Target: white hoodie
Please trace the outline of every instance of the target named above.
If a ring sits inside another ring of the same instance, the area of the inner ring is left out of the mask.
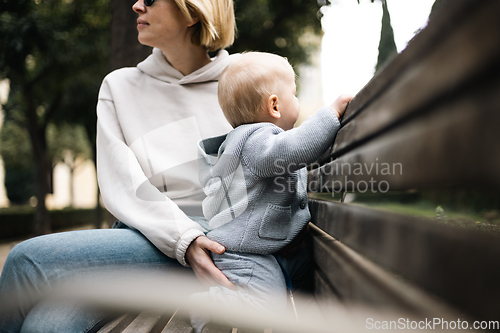
[[[201,206],[204,196],[198,175],[197,142],[201,139],[228,133],[231,129],[218,105],[217,94],[218,77],[229,62],[230,57],[226,51],[220,51],[211,63],[186,76],[168,64],[160,49],[154,49],[152,54],[135,68],[123,68],[109,74],[102,83],[97,108],[97,173],[103,201],[107,209],[118,219],[130,227],[138,230],[166,255],[177,259],[181,264],[186,265],[184,256],[188,246],[195,238],[203,234],[201,227],[189,219],[187,215],[203,216]]]

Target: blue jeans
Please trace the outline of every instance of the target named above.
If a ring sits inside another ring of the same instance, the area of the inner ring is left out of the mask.
[[[33,332],[40,333],[54,332],[75,333],[86,333],[96,331],[107,315],[100,310],[76,304],[57,304],[45,302],[37,302],[43,290],[60,281],[85,273],[94,272],[99,269],[121,268],[160,269],[172,270],[177,269],[192,271],[179,264],[177,260],[168,257],[161,252],[140,233],[118,222],[113,229],[86,230],[52,234],[38,237],[25,241],[15,246],[10,252],[0,277],[0,333],[18,332],[27,333]],[[298,281],[307,269],[306,259],[299,256],[286,260],[282,260],[293,281]],[[21,301],[20,295],[28,296],[30,301],[26,303]],[[204,227],[202,218],[190,217]]]
[[[124,268],[128,267],[150,269],[186,269],[175,260],[168,257],[161,252],[140,233],[121,224],[112,229],[88,230],[59,233],[42,236],[27,240],[15,246],[9,254],[0,278],[0,307],[5,307],[0,314],[0,332],[39,332],[63,332],[67,333],[78,332],[92,332],[106,315],[101,311],[89,308],[82,309],[82,305],[68,304],[36,303],[42,291],[57,282],[102,268]],[[20,298],[21,294],[28,296],[29,302],[24,304]]]

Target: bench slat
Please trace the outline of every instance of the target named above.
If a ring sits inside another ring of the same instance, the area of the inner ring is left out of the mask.
[[[167,314],[161,315],[156,313],[146,312],[141,312],[139,315],[132,313],[124,315],[112,321],[99,330],[98,333],[177,333],[191,333],[192,331],[188,317],[178,316],[176,312],[172,315]],[[220,331],[211,331],[213,332],[224,333]]]
[[[134,320],[137,316],[137,314],[131,313],[129,313],[121,316],[110,322],[103,327],[97,332],[100,333],[120,333],[130,325]]]
[[[126,333],[149,333],[156,324],[161,317],[161,315],[159,314],[147,312],[142,312],[127,326],[128,327],[121,332]]]
[[[313,199],[309,202],[313,223],[349,247],[391,271],[398,273],[465,312],[480,318],[496,318],[500,304],[498,297],[500,293],[500,267],[497,262],[500,257],[500,244],[497,237],[467,229],[455,228],[432,221],[358,206]]]
[[[115,332],[120,328],[116,329],[120,324],[122,325],[121,330],[122,330],[132,322],[135,317],[135,316],[128,315],[129,316],[127,320],[127,315],[126,315],[123,315],[108,323],[97,332],[100,333],[111,333]]]
[[[323,167],[309,171],[309,189],[313,192],[320,191],[345,190],[372,191],[379,192],[456,184],[462,186],[485,187],[500,186],[500,132],[497,127],[500,122],[500,79],[500,66],[491,74],[496,76],[496,81],[483,82],[461,96],[447,102],[407,124],[402,125],[372,140]]]
[[[202,333],[232,333],[235,331],[231,328],[226,326],[210,323],[204,328]],[[240,331],[241,330],[237,330],[238,332],[239,333]]]
[[[324,272],[315,264],[314,271],[314,287],[315,295],[318,300],[330,300],[330,301],[339,303],[342,301],[339,297],[339,292],[328,279]]]
[[[192,326],[191,328],[190,322],[188,318],[184,316],[179,316],[176,311],[168,322],[165,327],[161,332],[162,333],[191,333],[192,331]],[[223,332],[218,332],[221,333]]]
[[[310,224],[310,230],[313,240],[314,251],[317,264],[331,283],[338,287],[342,300],[348,304],[363,303],[400,311],[404,311],[423,318],[441,317],[448,318],[456,317],[457,313],[452,309],[438,302],[417,287],[385,271],[332,237],[313,224]]]

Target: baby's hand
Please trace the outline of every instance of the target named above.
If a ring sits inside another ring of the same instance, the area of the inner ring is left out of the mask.
[[[347,94],[343,94],[338,97],[333,103],[330,107],[337,115],[338,119],[343,115],[348,104],[354,97],[354,95]]]

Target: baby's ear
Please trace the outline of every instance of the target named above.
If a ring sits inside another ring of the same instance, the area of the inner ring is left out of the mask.
[[[276,119],[279,119],[281,116],[279,109],[279,103],[277,95],[273,94],[269,96],[267,103],[267,110],[270,116]]]

